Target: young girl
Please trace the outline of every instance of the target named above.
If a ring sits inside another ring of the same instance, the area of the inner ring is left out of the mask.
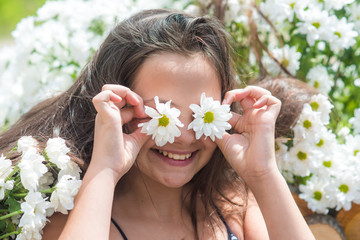
[[[269,91],[258,87],[247,87],[243,89],[235,89],[234,78],[227,35],[221,23],[211,17],[194,17],[178,12],[167,10],[147,10],[139,13],[121,23],[111,32],[72,87],[62,95],[44,102],[35,107],[0,138],[1,150],[11,147],[21,135],[31,135],[44,142],[55,133],[66,140],[72,151],[73,160],[79,163],[84,169],[83,183],[75,201],[75,206],[69,215],[54,214],[44,230],[43,239],[271,239],[314,239],[295,203],[285,181],[277,169],[274,151],[274,132],[276,118],[280,109],[280,101],[271,95]],[[241,114],[233,107],[230,122],[232,130],[215,139],[200,137],[189,127],[194,115],[190,105],[199,104],[202,93],[224,104],[240,103],[242,110]],[[160,104],[153,100],[156,96],[162,104],[171,100],[171,106],[180,110],[177,137],[164,145],[158,144],[138,127],[152,119],[145,113],[145,105],[155,109]]]

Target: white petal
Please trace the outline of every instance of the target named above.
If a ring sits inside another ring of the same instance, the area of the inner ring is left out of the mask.
[[[145,107],[145,113],[149,116],[153,118],[162,116],[156,111],[156,110],[150,107],[147,106],[143,106]]]

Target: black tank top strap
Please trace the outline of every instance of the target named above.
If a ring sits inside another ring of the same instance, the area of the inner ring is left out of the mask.
[[[112,217],[111,220],[111,221],[115,226],[118,230],[122,236],[124,240],[128,240],[128,239],[125,234],[117,223]]]
[[[224,218],[220,212],[218,208],[216,208],[216,211],[219,217],[225,226],[227,230],[228,236],[228,240],[238,240],[238,239],[231,229],[226,222]]]

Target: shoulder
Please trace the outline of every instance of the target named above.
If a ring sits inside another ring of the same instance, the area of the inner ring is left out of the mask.
[[[68,216],[58,212],[56,212],[50,217],[49,221],[46,225],[43,231],[42,239],[45,240],[49,240],[58,239],[65,225],[68,218]]]
[[[239,205],[242,205],[242,209],[240,208],[234,209],[234,205],[227,203],[221,205],[221,211],[224,215],[224,218],[226,222],[235,235],[240,239],[245,239],[249,240],[254,239],[269,239],[265,222],[259,207],[255,198],[251,191],[249,190],[246,197],[233,195],[227,195],[231,201]]]
[[[248,194],[248,202],[245,215],[244,226],[244,234],[247,240],[248,239],[269,239],[269,238],[264,218],[259,207],[255,198],[251,191],[249,189]]]

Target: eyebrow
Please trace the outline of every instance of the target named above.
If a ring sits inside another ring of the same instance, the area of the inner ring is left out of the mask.
[[[155,101],[154,98],[152,98],[150,99],[144,100],[144,105],[148,105],[148,103],[154,103],[155,105]],[[159,98],[159,102],[161,103],[165,103],[169,101],[170,100],[164,99]],[[175,103],[172,101],[171,100],[171,105],[177,108],[179,108],[179,105]]]

